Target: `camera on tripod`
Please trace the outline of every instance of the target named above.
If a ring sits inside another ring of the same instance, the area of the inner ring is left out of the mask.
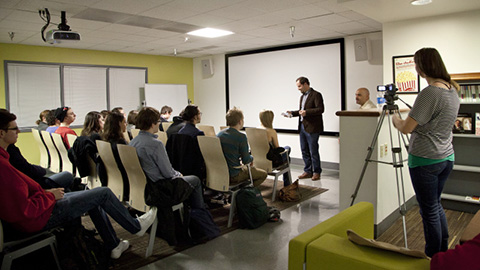
[[[396,88],[395,84],[391,83],[393,84],[382,85],[378,85],[377,87],[377,91],[380,92],[384,92],[384,98],[388,106],[389,105],[393,105],[395,100],[398,100],[398,96],[396,93],[398,89],[399,88]]]

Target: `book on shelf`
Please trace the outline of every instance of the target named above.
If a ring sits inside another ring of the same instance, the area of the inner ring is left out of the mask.
[[[475,135],[480,136],[480,112],[476,112],[475,115]]]
[[[480,85],[461,85],[460,87],[460,91],[458,92],[459,98],[461,102],[480,102]]]

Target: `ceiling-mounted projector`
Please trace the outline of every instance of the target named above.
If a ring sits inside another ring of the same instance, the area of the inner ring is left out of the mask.
[[[51,30],[47,32],[45,37],[46,41],[47,42],[51,44],[56,44],[60,43],[76,41],[80,41],[81,37],[79,33],[71,31],[55,30]]]
[[[79,41],[81,38],[79,33],[70,30],[70,26],[67,25],[66,15],[66,11],[61,11],[61,22],[58,26],[58,29],[50,30],[44,35],[45,31],[50,23],[50,14],[47,8],[43,10],[39,10],[39,15],[46,23],[41,30],[42,35],[42,39],[46,42],[50,44],[57,44],[66,42]]]

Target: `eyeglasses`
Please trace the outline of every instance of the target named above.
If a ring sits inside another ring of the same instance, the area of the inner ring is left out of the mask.
[[[19,129],[19,127],[17,126],[15,127],[3,129],[7,131],[9,130],[13,130],[18,131]]]

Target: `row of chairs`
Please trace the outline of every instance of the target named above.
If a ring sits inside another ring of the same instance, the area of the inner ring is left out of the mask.
[[[64,171],[68,171],[75,175],[76,173],[75,169],[68,157],[68,152],[66,147],[63,142],[62,138],[60,134],[52,133],[45,131],[40,131],[32,128],[32,134],[39,148],[40,154],[40,163],[39,165],[45,168],[49,168],[53,172],[58,173]],[[75,138],[77,137],[68,133],[69,144],[73,146],[73,142],[70,141],[70,138]]]
[[[227,163],[223,154],[220,139],[215,136],[198,136],[197,138],[200,150],[204,159],[206,168],[206,186],[211,189],[222,192],[227,192],[231,194],[231,203],[227,227],[231,227],[236,209],[236,202],[235,198],[239,188],[243,183],[235,185],[230,185],[230,177]],[[290,165],[287,157],[287,163],[279,167],[273,167],[271,161],[266,158],[269,149],[269,145],[266,130],[255,128],[247,128],[246,132],[252,155],[253,155],[256,167],[266,170],[269,175],[274,176],[274,182],[272,194],[272,201],[275,201],[278,180],[279,176],[288,173],[291,179]]]

